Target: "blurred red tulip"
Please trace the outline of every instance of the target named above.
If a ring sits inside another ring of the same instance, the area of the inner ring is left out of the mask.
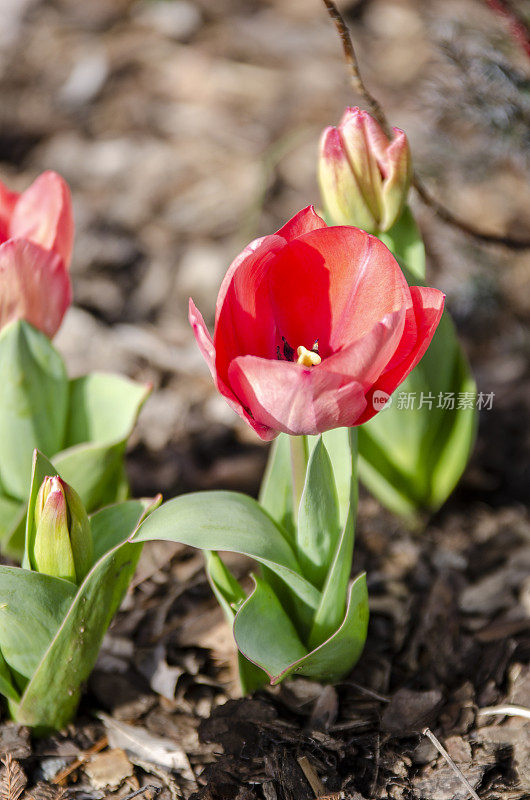
[[[316,434],[332,428],[358,425],[370,419],[382,406],[382,393],[391,394],[420,360],[429,344],[443,312],[444,294],[433,288],[409,287],[400,268],[390,251],[375,237],[353,227],[327,227],[311,206],[300,212],[275,234],[255,240],[234,260],[225,277],[218,296],[213,340],[191,299],[189,318],[197,341],[218,388],[231,406],[265,441],[273,438],[280,432],[291,434]]]
[[[16,319],[24,319],[52,338],[58,329],[65,313],[71,302],[71,285],[68,271],[71,257],[74,228],[70,193],[67,184],[57,173],[47,171],[40,175],[28,189],[21,194],[10,191],[0,182],[0,329],[8,323]]]
[[[335,225],[354,225],[370,232],[386,231],[398,220],[405,205],[412,175],[411,157],[407,138],[403,131],[393,127],[393,137],[390,141],[377,121],[366,112],[356,107],[346,109],[338,127],[327,127],[322,134],[318,167],[318,175],[321,194],[328,222]]]

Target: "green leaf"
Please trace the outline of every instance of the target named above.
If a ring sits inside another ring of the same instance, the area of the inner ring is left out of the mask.
[[[136,528],[140,520],[148,510],[153,511],[160,503],[161,495],[153,500],[131,500],[107,506],[90,516],[90,524],[94,549],[94,564],[109,551],[126,540]]]
[[[235,610],[246,598],[244,591],[237,580],[233,576],[217,553],[210,551],[205,551],[206,570],[209,582],[231,628],[235,617]],[[250,694],[268,683],[268,677],[262,670],[248,660],[238,651],[238,664],[241,689],[243,694]]]
[[[458,410],[458,394],[466,392],[475,392],[475,385],[449,315],[445,311],[429,348],[420,363],[394,394],[392,404],[359,429],[359,469],[361,479],[368,489],[389,509],[405,516],[412,516],[422,510],[435,511],[447,498],[460,478],[469,457],[475,438],[477,413],[475,408]],[[438,407],[439,397],[453,391],[455,398],[454,410]],[[400,408],[400,394],[415,394],[415,409]],[[432,407],[424,403],[427,397],[432,397]],[[422,392],[424,399],[423,408],[419,407]]]
[[[358,492],[357,477],[357,428],[338,428],[326,432],[321,436],[331,461],[339,505],[339,520],[341,528],[345,525],[350,511],[351,503],[356,509]],[[314,436],[308,436],[310,453],[320,437]]]
[[[378,238],[389,248],[400,264],[406,267],[414,281],[422,282],[425,278],[425,249],[421,234],[410,209],[407,205],[400,218],[387,232],[378,234]]]
[[[0,373],[2,377],[2,391],[0,395],[0,481],[9,495],[22,500],[26,498],[26,491],[30,478],[32,453],[35,447],[52,454],[60,450],[64,438],[68,401],[68,383],[63,361],[46,336],[27,323],[19,320],[8,325],[0,331]]]
[[[316,587],[321,588],[328,572],[330,561],[335,550],[340,533],[338,500],[332,465],[321,436],[320,435],[310,455],[306,474],[306,478],[300,505],[296,535],[297,553],[302,572]]]
[[[0,541],[9,534],[18,523],[21,515],[24,509],[24,504],[17,500],[0,494]]]
[[[293,519],[293,493],[289,436],[281,432],[271,445],[267,466],[260,490],[259,503],[282,528],[288,534],[290,541],[294,543],[295,533],[295,527]]]
[[[150,391],[150,387],[137,383],[119,375],[102,373],[93,373],[70,381],[69,390],[69,412],[63,449],[86,443],[111,444],[127,439],[136,421],[140,409]],[[52,453],[57,453],[59,447]]]
[[[99,444],[89,443],[76,446],[57,454],[53,458],[53,463],[64,478],[77,492],[89,512],[120,499],[120,489],[123,479],[123,462],[126,446],[126,441],[113,444]]]
[[[95,373],[71,381],[69,388],[69,409],[64,442],[54,451],[46,451],[56,468],[67,482],[77,491],[89,513],[101,507],[127,498],[129,491],[124,465],[126,441],[134,425],[141,407],[151,388],[114,374]],[[3,551],[16,558],[20,558],[24,547],[24,530],[17,519],[2,525],[2,510],[0,501],[0,539]]]
[[[210,491],[193,493],[175,498],[165,503],[151,515],[138,529],[133,540],[142,541],[161,539],[180,542],[203,550],[230,551],[247,555],[269,568],[291,587],[301,601],[314,610],[318,605],[320,594],[315,587],[301,576],[299,564],[289,543],[269,515],[251,498],[235,492]]]
[[[71,719],[79,701],[82,685],[89,675],[95,663],[103,637],[124,596],[135,570],[142,546],[127,541],[118,544],[97,561],[79,588],[75,597],[33,674],[18,704],[11,703],[10,708],[15,720],[20,724],[29,725],[39,733],[61,728]],[[115,509],[100,511],[101,516],[107,511],[107,521],[114,531],[113,537],[123,541],[149,511],[143,503],[135,501],[137,515],[132,514],[129,504],[125,510],[122,529],[118,530],[116,523]],[[100,530],[104,527],[104,518],[97,515],[98,519],[96,523]],[[28,573],[32,579],[46,577],[33,573]],[[108,534],[108,542],[112,537]]]
[[[217,599],[229,621],[233,621],[235,612],[233,607],[238,605],[246,599],[245,592],[237,580],[228,569],[216,551],[204,551],[205,562],[208,578]]]
[[[306,676],[319,681],[335,682],[347,674],[357,662],[365,643],[368,621],[368,600],[365,575],[362,574],[350,584],[346,614],[340,626],[324,643],[310,652],[304,647],[285,612],[269,586],[264,581],[255,578],[255,589],[237,613],[234,625],[234,634],[239,648],[243,655],[269,674],[271,684],[277,684],[293,673]]]
[[[353,504],[350,508],[350,513],[336,546],[334,556],[329,567],[319,606],[314,617],[311,631],[309,637],[309,645],[314,648],[327,639],[340,624],[345,612],[347,588],[350,577],[353,554],[356,510]]]
[[[307,650],[299,637],[295,628],[269,584],[263,578],[252,575],[256,587],[236,615],[234,625],[234,635],[239,649],[244,656],[265,671],[273,684],[275,676],[283,672],[286,666],[301,659],[307,654]]]
[[[3,657],[3,656],[0,650],[0,694],[11,700],[18,702],[20,698],[20,696],[13,682],[13,679],[8,666]]]
[[[0,565],[0,649],[10,669],[26,680],[30,678],[57,631],[76,594],[76,587],[71,582],[20,568]]]

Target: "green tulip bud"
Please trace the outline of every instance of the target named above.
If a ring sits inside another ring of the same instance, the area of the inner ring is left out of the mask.
[[[80,584],[92,566],[93,558],[93,542],[87,513],[79,496],[69,485],[58,476],[45,478],[39,490],[34,513],[36,531],[33,550],[32,566],[36,571],[64,579]]]
[[[332,225],[352,225],[372,233],[387,231],[399,218],[405,205],[412,176],[412,168],[410,151],[406,135],[400,129],[392,128],[393,138],[389,140],[379,123],[366,112],[356,108],[347,108],[339,126],[326,128],[321,138],[318,168],[318,176],[322,199],[328,223]]]

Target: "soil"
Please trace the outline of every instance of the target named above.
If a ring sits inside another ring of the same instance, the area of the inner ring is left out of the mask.
[[[448,227],[414,199],[414,207],[428,247],[428,282],[444,290],[482,392],[495,392],[493,408],[482,412],[476,449],[458,490],[421,531],[412,531],[365,493],[361,497],[354,570],[368,570],[372,617],[365,653],[347,680],[332,688],[298,679],[248,698],[239,697],[232,637],[206,583],[200,552],[157,542],[145,549],[134,584],[104,643],[76,720],[62,733],[42,741],[0,716],[0,755],[11,754],[3,771],[26,797],[124,798],[141,789],[146,797],[216,800],[305,800],[310,798],[452,800],[471,796],[462,774],[481,799],[518,800],[530,796],[530,720],[515,713],[489,713],[492,707],[530,708],[530,527],[527,515],[529,376],[525,350],[530,304],[528,251],[484,246]],[[155,384],[129,448],[128,469],[136,496],[214,488],[257,492],[268,451],[217,396],[185,321],[189,294],[211,321],[218,285],[231,259],[252,237],[275,230],[298,209],[317,200],[314,165],[319,132],[359,99],[351,93],[335,34],[318,0],[92,0],[5,2],[1,49],[0,170],[5,183],[21,190],[44,168],[60,170],[73,188],[77,228],[73,268],[75,302],[55,342],[75,375],[94,369],[115,370]],[[340,4],[351,25],[365,79],[393,122],[409,133],[417,170],[439,198],[462,217],[491,231],[523,236],[528,229],[528,62],[504,19],[474,0],[430,1],[364,0]],[[426,728],[442,743],[461,774],[456,773],[425,732]],[[244,580],[250,563],[231,556],[233,570]]]

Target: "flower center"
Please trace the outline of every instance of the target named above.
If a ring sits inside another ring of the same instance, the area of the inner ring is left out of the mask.
[[[282,335],[283,346],[277,346],[277,359],[292,362],[296,361],[297,364],[308,367],[319,365],[322,360],[319,352],[318,339],[316,339],[311,350],[302,345],[295,350]]]
[[[307,367],[315,366],[321,363],[321,358],[319,354],[313,350],[308,350],[302,345],[298,347],[296,352],[298,357],[296,363]]]

